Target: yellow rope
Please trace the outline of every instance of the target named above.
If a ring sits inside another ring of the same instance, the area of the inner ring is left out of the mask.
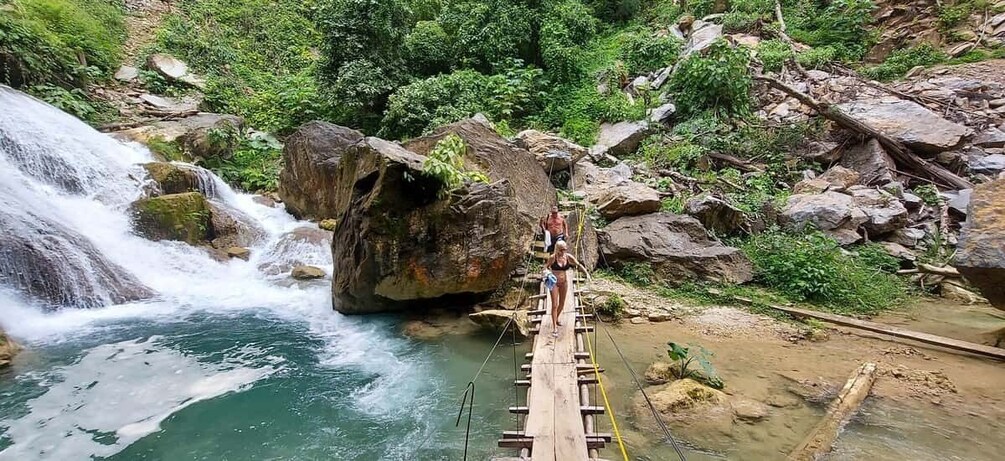
[[[624,461],[630,461],[624,445],[614,414],[613,409],[609,402],[607,394],[600,375],[598,365],[595,359],[592,341],[588,332],[583,332],[588,344],[591,360],[594,370],[594,375],[596,376],[606,409]]]

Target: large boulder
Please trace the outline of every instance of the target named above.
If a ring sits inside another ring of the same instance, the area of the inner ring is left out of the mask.
[[[949,121],[919,104],[897,98],[883,98],[879,99],[864,99],[836,105],[843,111],[852,117],[890,136],[915,150],[925,153],[936,153],[953,149],[960,146],[966,137],[972,134],[972,130],[966,127]]]
[[[198,192],[208,197],[216,197],[219,193],[217,183],[208,170],[190,164],[170,162],[152,162],[141,165],[147,172],[152,183],[152,187],[150,192],[152,196],[175,194],[190,192]]]
[[[570,166],[588,153],[586,148],[557,136],[535,130],[525,130],[517,134],[514,141],[517,145],[533,154],[546,173],[550,174],[556,172],[567,170]]]
[[[109,260],[85,237],[40,213],[6,207],[0,210],[0,228],[5,229],[0,234],[0,285],[12,288],[48,308],[73,307],[90,308],[122,303],[151,297],[153,293],[124,269]]]
[[[598,232],[601,252],[608,264],[617,267],[632,263],[649,263],[665,280],[677,282],[687,279],[698,279],[729,283],[742,283],[752,280],[752,265],[739,249],[726,246],[710,238],[704,227],[693,217],[660,212],[646,215],[619,218]]]
[[[318,220],[338,217],[342,211],[336,206],[337,174],[340,158],[345,151],[360,143],[364,137],[362,133],[352,129],[320,121],[313,121],[302,126],[287,139],[283,151],[284,166],[279,177],[279,195],[289,212],[299,218],[310,218]]]
[[[848,190],[852,197],[854,205],[866,216],[866,220],[862,224],[862,228],[871,236],[885,234],[908,225],[908,211],[896,197],[884,191],[863,186],[854,186]]]
[[[169,54],[159,53],[149,55],[146,62],[147,68],[159,74],[169,81],[184,83],[200,89],[205,88],[205,81],[198,76],[190,72],[186,63]]]
[[[746,222],[746,217],[743,212],[725,201],[711,196],[703,196],[689,199],[685,207],[687,214],[692,216],[699,220],[705,228],[714,232],[718,235],[727,235],[735,233],[742,229]]]
[[[196,192],[188,192],[141,199],[133,203],[130,208],[133,222],[133,226],[137,233],[151,240],[176,240],[193,244],[207,243],[212,237],[211,213],[209,204],[203,195]]]
[[[0,329],[0,369],[9,366],[14,356],[19,350],[19,346],[14,341],[7,337],[4,331]]]
[[[691,27],[691,30],[688,36],[688,40],[681,53],[682,59],[696,53],[700,53],[709,48],[717,40],[723,36],[723,26],[715,23],[699,20],[695,20]]]
[[[251,247],[266,237],[268,233],[255,219],[238,209],[221,202],[210,200],[208,204],[210,212],[211,245],[219,250],[234,247]]]
[[[654,189],[643,184],[630,180],[610,185],[598,196],[590,199],[597,204],[597,209],[604,218],[611,220],[624,216],[631,216],[652,213],[660,210],[661,204],[659,193]]]
[[[335,309],[343,313],[365,313],[410,308],[455,301],[467,303],[500,287],[522,260],[532,240],[536,220],[519,211],[520,201],[510,181],[502,180],[489,184],[474,183],[441,198],[439,181],[421,174],[424,157],[392,143],[375,138],[367,138],[358,145],[342,152],[334,191],[338,209],[344,210],[334,230],[332,252],[334,265],[332,289]],[[516,179],[524,190],[537,190],[541,201],[554,200],[553,192],[537,183],[536,177],[547,184],[547,177],[529,152],[482,137],[482,142],[469,142],[469,151],[482,149],[477,166],[509,164],[502,172],[520,171],[528,176]],[[542,215],[545,208],[526,195],[522,199],[528,212]],[[473,133],[485,134],[483,130],[469,125],[462,132],[470,138]],[[420,140],[419,146],[425,146],[428,140]]]
[[[820,230],[827,231],[842,228],[856,229],[868,219],[855,205],[851,196],[838,192],[829,191],[819,194],[796,194],[789,197],[781,214],[781,219],[795,229],[802,229],[809,225]]]
[[[591,157],[598,158],[608,155],[617,157],[629,155],[635,152],[642,141],[649,133],[648,123],[643,122],[636,122],[624,121],[615,123],[602,123],[596,144],[590,148]]]
[[[959,241],[955,264],[960,273],[988,299],[991,304],[1005,310],[1005,252],[1005,179],[998,179],[994,181],[976,186],[971,196],[967,219],[963,226]]]
[[[870,186],[882,186],[894,181],[893,172],[895,164],[877,140],[871,139],[864,143],[853,146],[845,151],[841,158],[841,165],[857,172],[860,177],[859,184]]]
[[[528,217],[534,222],[548,214],[550,207],[557,203],[556,192],[548,177],[533,154],[500,136],[488,122],[479,116],[440,127],[429,135],[411,140],[404,145],[407,150],[426,156],[435,146],[437,142],[450,134],[455,134],[463,140],[467,148],[465,156],[465,167],[477,169],[488,175],[491,181],[507,180],[512,188],[518,211]]]

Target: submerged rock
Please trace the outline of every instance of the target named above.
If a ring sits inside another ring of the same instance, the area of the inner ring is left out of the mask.
[[[968,217],[962,228],[955,262],[955,266],[970,284],[978,288],[983,296],[995,307],[1005,310],[1005,243],[1005,179],[999,179],[992,182],[979,185],[974,188],[970,201]]]
[[[190,192],[198,192],[208,197],[215,197],[218,193],[216,184],[208,171],[196,166],[181,163],[159,162],[150,162],[142,165],[149,175],[155,186],[154,195],[166,195]]]
[[[208,204],[210,211],[210,218],[211,244],[217,248],[240,247],[251,247],[266,237],[268,232],[253,218],[240,210],[223,203],[210,200]]]
[[[631,263],[649,263],[665,280],[679,282],[688,279],[699,279],[727,283],[744,283],[752,279],[752,265],[739,249],[726,246],[712,239],[699,221],[692,217],[661,212],[645,215],[620,218],[598,231],[601,251],[608,263],[616,267]]]
[[[332,261],[331,253],[332,233],[315,227],[303,226],[283,234],[259,259],[260,263],[258,269],[265,274],[273,276],[290,273],[294,267],[305,265],[329,265]]]

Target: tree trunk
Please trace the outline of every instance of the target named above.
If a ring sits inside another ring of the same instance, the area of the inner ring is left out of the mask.
[[[875,378],[876,365],[872,363],[864,363],[850,377],[842,390],[829,406],[826,415],[795,450],[788,456],[787,461],[814,461],[830,451],[832,445],[842,428],[861,405],[869,393]]]

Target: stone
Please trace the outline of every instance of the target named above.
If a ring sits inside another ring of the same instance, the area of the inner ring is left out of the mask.
[[[224,251],[229,258],[234,258],[241,259],[247,261],[250,259],[251,252],[250,249],[242,247],[227,247]]]
[[[696,20],[693,25],[687,41],[681,53],[681,60],[695,53],[702,53],[712,45],[717,40],[723,36],[723,25]]]
[[[989,128],[973,138],[972,143],[976,146],[988,148],[1001,148],[1005,147],[1005,132],[996,128]]]
[[[569,169],[569,166],[588,154],[588,149],[579,145],[552,134],[542,132],[535,130],[524,130],[517,134],[514,141],[517,145],[533,154],[546,173],[550,174]]]
[[[527,311],[495,310],[485,310],[480,312],[469,314],[468,318],[478,325],[484,328],[489,329],[497,333],[501,333],[503,329],[512,319],[519,337],[526,338],[530,337],[530,323]]]
[[[238,146],[240,137],[244,130],[244,119],[234,115],[202,113],[188,118],[182,123],[188,127],[188,131],[177,139],[184,150],[196,159],[231,159]]]
[[[838,228],[824,231],[822,232],[832,238],[842,246],[850,245],[862,240],[862,236],[854,229],[848,228]]]
[[[669,78],[672,74],[673,70],[673,66],[668,66],[656,72],[651,85],[652,90],[659,90],[662,86]],[[1004,102],[1000,105],[1005,105],[1005,100]],[[680,37],[682,41],[684,37]]]
[[[964,190],[952,191],[945,191],[940,193],[940,196],[945,199],[949,210],[959,216],[965,217],[967,214],[973,191],[973,189],[962,189]]]
[[[949,121],[928,109],[914,102],[893,98],[881,98],[879,99],[864,99],[836,105],[837,107],[852,117],[872,127],[920,152],[933,154],[959,147],[967,136],[972,135],[972,130],[966,127]]]
[[[335,210],[341,211],[331,247],[334,264],[332,287],[333,305],[340,313],[353,314],[410,309],[421,309],[442,304],[445,300],[462,304],[473,304],[497,290],[522,262],[534,236],[536,224],[554,201],[555,193],[546,175],[530,153],[514,146],[476,120],[452,125],[467,145],[466,165],[479,168],[495,182],[489,184],[469,183],[447,195],[440,194],[441,182],[421,174],[425,157],[394,143],[370,137],[342,152],[332,181]],[[428,152],[435,144],[435,140],[420,137],[407,145]],[[442,127],[433,136],[445,136]],[[523,191],[521,196],[516,192],[517,184]]]
[[[926,235],[925,230],[911,227],[905,227],[900,229],[895,230],[885,237],[886,241],[912,248],[916,247],[919,243],[923,241]]]
[[[164,77],[171,80],[176,80],[184,75],[188,72],[187,64],[171,55],[167,54],[158,53],[150,55],[147,59],[147,67],[160,74]]]
[[[666,103],[648,111],[648,119],[651,124],[665,124],[669,122],[676,112],[676,106],[672,103]]]
[[[198,109],[198,103],[190,99],[176,98],[167,97],[150,94],[142,94],[138,97],[141,101],[152,108],[167,112],[186,112]]]
[[[671,314],[664,312],[649,312],[647,315],[647,320],[651,322],[664,322],[672,319]]]
[[[917,258],[916,254],[904,246],[890,241],[884,241],[878,243],[883,249],[889,255],[900,260],[914,262]]]
[[[615,123],[603,123],[600,127],[597,143],[590,148],[590,155],[594,158],[601,158],[606,155],[618,157],[629,155],[635,152],[642,141],[649,133],[648,125],[643,122],[622,121]]]
[[[617,267],[632,263],[648,263],[665,281],[680,282],[689,279],[696,279],[727,283],[744,283],[752,279],[752,265],[739,249],[726,246],[710,238],[706,230],[697,219],[689,216],[660,212],[639,216],[630,216],[619,218],[598,231],[600,250],[608,264]]]
[[[139,74],[139,70],[135,67],[124,65],[122,65],[115,73],[113,77],[117,80],[125,82],[130,82],[136,79]]]
[[[130,208],[134,228],[139,235],[152,240],[176,240],[194,244],[207,243],[212,237],[211,220],[211,214],[208,202],[203,195],[196,192],[188,192],[141,199],[133,203]]]
[[[152,184],[151,196],[167,195],[191,192],[198,192],[209,197],[217,196],[217,185],[213,178],[211,173],[204,169],[189,164],[168,162],[150,162],[142,165],[148,174]]]
[[[0,330],[0,369],[9,366],[13,358],[20,349],[19,345],[9,338],[3,330]]]
[[[465,167],[481,170],[492,182],[506,180],[513,191],[518,211],[535,222],[549,212],[551,205],[556,204],[556,192],[548,176],[537,162],[533,154],[500,136],[488,122],[472,118],[437,128],[430,135],[410,140],[403,146],[407,149],[422,155],[427,155],[435,146],[438,141],[450,134],[458,135],[466,144]]]
[[[808,179],[804,179],[798,182],[793,186],[792,191],[793,194],[819,194],[831,189],[832,184],[825,180],[818,178],[810,178]]]
[[[767,418],[769,414],[769,407],[765,404],[750,399],[735,397],[730,398],[730,405],[736,419],[743,422],[752,423],[761,421]]]
[[[334,232],[337,226],[337,220],[333,219],[324,219],[319,222],[318,225],[319,228],[327,231]]]
[[[917,211],[925,204],[922,198],[914,194],[905,192],[902,195],[901,199],[905,207],[910,211]]]
[[[704,227],[718,235],[724,236],[734,234],[740,231],[746,223],[746,216],[742,211],[723,200],[712,196],[700,196],[688,200],[685,206],[686,213],[698,219]]]
[[[870,139],[864,143],[853,146],[845,151],[840,160],[841,166],[848,168],[857,172],[860,177],[858,183],[869,186],[881,186],[893,182],[894,178],[892,172],[895,168],[894,162],[876,139]]]
[[[240,210],[225,203],[213,200],[209,200],[208,205],[210,216],[211,245],[216,248],[223,249],[231,247],[252,247],[267,237],[267,233],[257,220]]]
[[[659,192],[652,188],[634,181],[627,181],[608,187],[606,191],[594,200],[601,215],[610,220],[616,219],[623,216],[631,216],[656,212],[661,206]]]
[[[363,134],[355,130],[321,121],[312,121],[303,125],[287,138],[282,154],[284,165],[280,172],[278,192],[288,212],[300,219],[308,218],[320,220],[338,217],[341,213],[336,195],[339,161],[344,152],[354,149],[364,138]]]
[[[981,294],[995,307],[1005,310],[1005,247],[1005,199],[1005,178],[1000,178],[993,181],[975,186],[969,204],[969,210],[960,235],[954,265],[970,284],[980,290]]]
[[[649,401],[663,420],[677,427],[684,427],[697,434],[714,434],[718,437],[732,433],[734,421],[734,414],[729,397],[721,391],[710,388],[691,379],[681,379],[647,390]],[[633,398],[631,412],[637,422],[651,421],[653,417],[648,405],[640,394]]]
[[[651,364],[646,370],[644,374],[644,378],[647,384],[652,385],[659,385],[667,383],[673,379],[672,371],[673,369],[673,365],[666,362],[658,361]]]
[[[322,279],[326,277],[326,272],[322,269],[314,266],[304,265],[300,265],[293,268],[290,274],[292,278],[299,280],[307,280]]]
[[[973,173],[995,175],[1005,170],[1005,154],[992,154],[978,157],[976,156],[971,156],[968,161],[968,166]]]
[[[908,211],[895,196],[884,191],[863,186],[854,186],[848,190],[853,199],[853,204],[863,212],[867,219],[862,223],[862,227],[871,235],[880,235],[888,233],[905,226],[908,221]]]
[[[837,165],[827,170],[817,178],[827,182],[830,186],[827,190],[843,191],[859,183],[861,179],[861,174],[857,171],[843,166]]]
[[[781,213],[781,219],[793,229],[802,229],[807,225],[811,225],[815,228],[826,231],[841,228],[857,229],[868,218],[857,209],[851,196],[833,191],[828,191],[821,194],[797,194],[789,197]]]
[[[641,324],[646,323],[646,319],[642,317],[638,316],[634,317],[633,317],[629,320],[631,324]]]

